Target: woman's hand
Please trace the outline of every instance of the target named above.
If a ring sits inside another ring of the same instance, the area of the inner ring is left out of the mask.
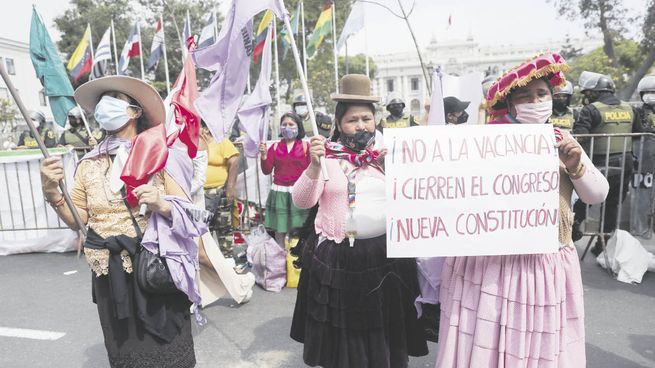
[[[89,138],[88,142],[91,147],[95,147],[96,146],[98,142],[97,141],[94,137],[90,137],[92,138]]]
[[[316,167],[320,167],[320,158],[324,156],[326,152],[325,149],[325,138],[321,136],[313,136],[310,141],[310,149],[311,165]]]
[[[59,183],[64,177],[64,171],[63,164],[60,156],[51,156],[51,157],[44,159],[41,164],[41,179],[43,192],[48,200],[52,202],[55,202],[61,199],[61,194],[59,190]]]
[[[261,159],[264,160],[268,159],[267,158],[267,150],[266,143],[261,142],[259,146],[259,151],[261,155]]]
[[[134,189],[133,193],[139,201],[139,205],[145,204],[150,211],[165,214],[170,212],[170,204],[166,201],[161,198],[158,189],[151,185],[145,184]]]
[[[558,149],[559,153],[559,158],[564,164],[568,172],[572,173],[577,172],[581,163],[581,159],[583,150],[579,143],[569,134],[565,133],[561,141],[556,145]]]

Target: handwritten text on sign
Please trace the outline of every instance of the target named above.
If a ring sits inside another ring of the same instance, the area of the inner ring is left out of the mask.
[[[388,255],[392,257],[465,256],[482,255],[548,253],[556,252],[558,248],[559,198],[559,162],[552,125],[509,125],[467,126],[435,126],[385,130],[385,145],[389,152],[386,158],[387,214],[387,233]]]

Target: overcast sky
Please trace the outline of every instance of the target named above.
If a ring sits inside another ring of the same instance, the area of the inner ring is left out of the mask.
[[[420,46],[425,47],[434,36],[438,42],[450,40],[464,39],[470,34],[482,45],[523,44],[538,41],[562,41],[568,33],[574,38],[585,37],[581,21],[573,22],[559,18],[552,4],[542,0],[416,0],[415,9],[410,18]],[[403,20],[396,18],[383,8],[372,4],[367,4],[367,38],[363,32],[351,38],[349,45],[349,53],[363,52],[367,40],[370,54],[383,53],[412,50],[413,45],[407,28]],[[35,4],[47,24],[54,39],[59,39],[52,20],[70,6],[68,0],[34,0],[30,1],[11,1],[11,10],[5,10],[0,17],[0,36],[28,43],[31,12],[31,4]],[[646,0],[623,0],[630,15],[642,15]],[[386,4],[398,12],[397,0],[371,0]],[[223,12],[229,5],[229,1],[223,1],[220,8]],[[638,30],[633,27],[630,36],[638,35]],[[402,0],[407,7],[411,6],[412,0]],[[448,28],[448,19],[452,14],[452,26]],[[306,8],[306,12],[319,11]],[[194,33],[201,26],[194,26]],[[116,40],[120,45],[125,40]],[[1,0],[5,4],[11,0]],[[144,44],[148,45],[150,41],[146,40]],[[308,28],[314,27],[308,24]]]

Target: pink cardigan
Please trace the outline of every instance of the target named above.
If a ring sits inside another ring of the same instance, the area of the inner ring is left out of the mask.
[[[324,236],[329,239],[339,243],[345,239],[345,228],[348,210],[347,187],[347,179],[338,159],[326,159],[326,164],[329,177],[329,181],[325,182],[320,175],[318,179],[310,179],[306,171],[301,175],[292,188],[292,199],[297,208],[306,209],[313,207],[317,202],[320,206],[315,221],[315,227],[316,233]],[[384,175],[377,169],[367,167],[358,171],[358,177],[365,176],[378,177],[384,179]],[[349,167],[354,168],[353,164],[347,163]]]

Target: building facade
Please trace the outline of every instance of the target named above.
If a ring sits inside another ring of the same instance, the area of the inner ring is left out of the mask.
[[[30,58],[29,47],[27,43],[20,42],[0,37],[0,60],[5,68],[14,86],[18,91],[21,98],[25,106],[29,110],[38,110],[45,114],[47,120],[52,121],[52,114],[46,97],[44,93],[44,89],[36,75]],[[6,99],[11,101],[16,106],[4,81],[0,77],[0,99]],[[17,118],[14,124],[20,125],[24,125],[23,117],[18,114]]]
[[[434,68],[439,66],[445,74],[462,75],[476,72],[485,75],[498,75],[540,53],[548,51],[559,51],[566,41],[556,42],[533,43],[524,45],[505,45],[489,46],[481,45],[471,37],[463,41],[450,41],[439,43],[434,37],[422,53],[424,62],[427,66],[429,76]],[[391,93],[404,99],[406,106],[406,111],[417,116],[422,115],[425,101],[428,96],[428,87],[421,68],[418,56],[415,51],[372,56],[377,66],[377,74],[372,87],[375,95],[383,96],[384,102]],[[596,39],[586,39],[584,40],[570,40],[571,43],[582,49],[583,54],[602,45],[602,40]]]

